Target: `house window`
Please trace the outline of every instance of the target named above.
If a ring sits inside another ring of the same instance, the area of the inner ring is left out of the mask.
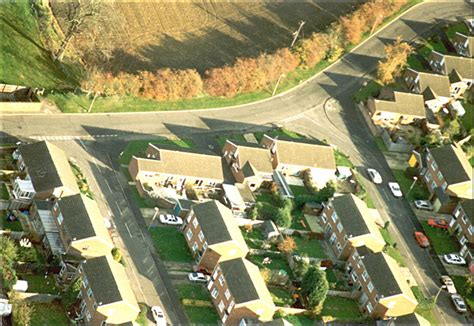
[[[216,267],[214,273],[212,274],[212,278],[215,279],[216,279],[218,274],[220,270],[220,268],[218,267]]]
[[[468,231],[469,235],[473,235],[474,231],[472,230],[474,229],[472,225],[470,225],[468,229]]]
[[[217,298],[218,294],[218,291],[216,287],[212,290],[211,295],[214,299]]]
[[[86,317],[87,321],[89,321],[93,318],[92,317],[89,311],[87,309],[86,313]]]
[[[229,305],[227,311],[230,313],[232,310],[235,304],[234,300],[232,300]]]
[[[455,213],[454,215],[457,219],[461,213],[461,207],[458,207],[458,208]]]
[[[221,286],[223,286],[225,282],[225,279],[223,275],[222,274],[219,278],[219,282]]]
[[[208,243],[206,242],[204,242],[203,247],[204,252],[208,247]]]
[[[435,181],[432,181],[431,186],[432,189],[434,190],[436,188],[436,184]]]
[[[431,173],[427,171],[424,177],[425,177],[426,182],[429,182],[427,183],[431,182],[432,179],[431,174]]]
[[[443,175],[442,175],[441,171],[438,171],[437,176],[438,180],[442,181],[441,180],[443,179]]]
[[[373,311],[373,308],[371,303],[369,302],[366,307],[367,307],[367,310],[369,314]]]
[[[63,217],[61,213],[59,213],[58,217],[57,215],[57,220],[60,226],[61,224],[62,226],[63,221]]]
[[[364,271],[362,275],[363,280],[366,282],[368,278],[368,274],[367,271]]]
[[[342,251],[342,247],[340,243],[338,241],[336,244],[336,247],[339,253]]]
[[[204,240],[204,235],[202,231],[202,229],[199,233],[199,240],[202,241]]]
[[[446,190],[446,189],[448,185],[446,181],[444,181],[442,185],[442,189],[445,190]]]
[[[336,235],[337,234],[333,233],[332,234],[329,241],[330,241],[331,245],[332,243],[333,245],[336,240]]]
[[[196,217],[195,219],[194,217],[193,224],[194,228],[196,228],[199,224]]]
[[[222,323],[225,323],[228,317],[228,316],[225,312],[222,318]]]
[[[186,234],[188,240],[191,240],[193,233],[191,229],[188,229],[187,233]]]
[[[193,252],[199,251],[198,250],[198,246],[196,242],[194,242],[192,248]]]
[[[357,273],[354,271],[352,271],[351,276],[355,284],[356,281],[357,283],[358,278]]]
[[[435,161],[434,160],[431,164],[431,169],[434,171],[436,171],[438,167]]]
[[[461,245],[464,245],[467,241],[467,239],[464,235],[459,241]]]
[[[357,262],[358,254],[355,250],[352,256],[352,258],[355,262],[356,260]]]
[[[336,223],[338,216],[337,218],[337,213],[334,211],[331,216],[334,223]]]
[[[91,298],[92,298],[93,294],[92,289],[90,288],[88,288],[87,293],[88,297]]]
[[[337,226],[338,231],[341,232],[342,232],[343,228],[342,224],[339,222]]]
[[[467,215],[465,213],[462,217],[462,220],[466,225],[468,221],[467,219]]]
[[[88,284],[88,280],[86,276],[83,276],[83,278],[82,283],[84,288],[85,288],[87,287],[89,283]]]
[[[225,297],[228,301],[230,298],[230,292],[228,288],[225,292]]]
[[[326,217],[323,213],[320,217],[323,223],[326,224],[327,222],[327,221]]]
[[[96,302],[94,302],[93,305],[93,309],[96,310],[98,306]]]
[[[332,226],[329,224],[327,224],[325,231],[327,233],[331,233],[332,231]]]
[[[223,312],[223,311],[225,307],[225,306],[222,300],[221,300],[218,305],[219,311],[222,312]]]
[[[368,289],[370,293],[373,291],[374,287],[372,283],[373,282],[369,282],[367,286]]]

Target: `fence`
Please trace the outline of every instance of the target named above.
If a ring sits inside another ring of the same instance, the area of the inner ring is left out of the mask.
[[[381,136],[382,139],[385,145],[389,151],[394,152],[411,152],[414,148],[411,144],[405,143],[399,143],[393,142],[388,132],[384,129],[382,129]]]

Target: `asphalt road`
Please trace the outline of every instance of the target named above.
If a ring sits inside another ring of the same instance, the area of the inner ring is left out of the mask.
[[[452,1],[432,2],[419,5],[385,28],[319,75],[292,91],[263,102],[227,109],[145,113],[76,115],[2,115],[2,129],[4,136],[31,137],[38,139],[60,140],[70,136],[78,136],[84,139],[96,139],[95,152],[88,161],[105,154],[115,157],[124,144],[123,140],[161,135],[170,135],[183,138],[192,137],[199,144],[205,144],[214,134],[260,130],[265,127],[280,125],[302,132],[311,137],[328,140],[348,154],[361,171],[370,166],[379,169],[385,181],[393,181],[393,176],[383,156],[375,144],[359,112],[355,109],[351,99],[353,94],[369,76],[368,72],[373,71],[383,52],[383,46],[400,36],[406,41],[415,41],[447,21],[473,14],[473,6],[467,1]],[[439,276],[444,272],[427,251],[420,249],[413,238],[413,230],[418,227],[415,215],[406,201],[392,198],[386,186],[377,186],[367,183],[368,190],[381,214],[383,219],[391,221],[391,231],[417,282],[427,295],[435,295],[439,288]],[[436,312],[442,324],[458,324],[472,322],[454,312],[448,296],[443,292],[438,301]],[[147,247],[146,239],[135,239]],[[331,106],[323,105],[333,98]]]

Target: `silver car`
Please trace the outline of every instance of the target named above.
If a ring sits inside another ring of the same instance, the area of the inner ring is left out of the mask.
[[[416,200],[414,203],[414,204],[417,209],[431,211],[433,210],[433,207],[430,201],[426,200]]]
[[[456,310],[457,311],[461,313],[467,312],[467,308],[465,303],[463,299],[460,295],[456,294],[452,294],[451,297],[451,298]]]

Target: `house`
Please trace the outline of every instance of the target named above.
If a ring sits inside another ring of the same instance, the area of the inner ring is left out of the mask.
[[[254,206],[256,202],[255,196],[249,186],[246,184],[235,183],[234,185],[224,184],[222,186],[225,195],[225,199],[228,204],[233,212],[237,214],[243,214]]]
[[[22,176],[15,179],[13,185],[13,194],[16,200],[31,204],[33,199],[44,200],[52,198],[58,198],[79,193],[79,189],[76,180],[66,156],[64,152],[56,146],[46,141],[42,141],[30,144],[22,145],[13,153],[13,158],[17,160],[17,166]]]
[[[109,325],[116,325],[135,321],[140,311],[140,310],[126,274],[124,268],[109,255],[84,260],[78,270],[78,276],[82,279],[82,283],[79,296],[81,300],[80,309],[80,314],[84,319],[85,325],[92,325],[96,326]]]
[[[258,190],[262,184],[272,182],[273,167],[272,166],[272,157],[269,150],[258,144],[248,143],[240,143],[228,140],[227,140],[222,149],[224,158],[231,170],[231,171],[237,183],[246,183],[252,191]]]
[[[284,176],[296,176],[301,177],[309,171],[315,184],[318,188],[322,188],[330,181],[336,179],[336,165],[334,155],[334,151],[331,146],[313,141],[306,141],[299,139],[289,139],[273,138],[265,134],[259,143],[269,149],[272,157],[272,161],[273,169]]]
[[[51,255],[60,256],[64,251],[64,247],[61,241],[57,225],[53,217],[52,210],[55,202],[40,200],[34,200],[31,206],[29,214],[34,238],[42,241],[42,247]]]
[[[418,167],[420,176],[426,185],[430,193],[430,199],[434,204],[434,209],[441,213],[448,213],[452,212],[459,198],[472,198],[473,194],[472,174],[472,168],[467,158],[462,149],[454,145],[442,145],[441,147],[432,149],[426,148],[422,154],[414,153],[409,162],[410,167]]]
[[[177,192],[183,192],[186,186],[190,186],[196,189],[207,191],[220,187],[224,180],[223,163],[221,157],[209,151],[199,151],[162,145],[155,145],[150,143],[147,148],[144,157],[133,156],[128,167],[129,172],[133,180],[137,182],[137,189],[142,196],[149,191],[157,190],[162,187],[173,189]]]
[[[346,271],[355,292],[359,294],[358,302],[363,312],[368,314],[371,318],[378,319],[386,319],[411,314],[415,311],[418,303],[413,294],[399,267],[394,259],[382,252],[375,253],[371,251],[366,247],[361,247],[355,249],[349,258],[346,264]]]
[[[218,262],[246,256],[249,250],[231,210],[217,201],[208,201],[193,206],[187,217],[183,230],[187,244],[196,260],[195,270],[203,269],[208,271],[212,271]]]
[[[406,325],[415,326],[430,326],[431,324],[430,322],[420,315],[416,313],[411,313],[413,314],[410,314],[386,320],[382,320],[376,321],[376,326],[408,326]]]
[[[456,32],[451,41],[457,53],[462,56],[469,57],[474,57],[474,36],[468,35],[458,32]]]
[[[405,72],[403,77],[408,88],[415,93],[423,95],[424,102],[427,108],[429,108],[432,112],[436,113],[451,100],[450,81],[448,76],[423,72],[419,72],[408,67]]]
[[[474,199],[462,199],[458,204],[452,213],[452,218],[449,224],[450,230],[457,238],[461,247],[460,254],[464,256],[466,260],[470,265],[474,265],[474,257],[473,253],[474,245]]]
[[[69,256],[88,258],[102,256],[110,253],[114,246],[109,235],[108,231],[105,226],[103,218],[95,201],[81,194],[64,197],[56,200],[52,208],[51,213],[52,217],[56,224],[63,247],[63,252]]]
[[[471,86],[474,81],[474,59],[465,57],[442,54],[433,50],[427,59],[433,71],[449,77],[451,85],[451,96],[454,98],[458,98]]]
[[[213,271],[207,287],[211,294],[212,300],[224,325],[238,325],[240,321],[245,318],[257,318],[260,322],[271,321],[275,311],[275,305],[257,266],[242,257],[220,262]]]
[[[378,99],[373,98],[369,98],[367,102],[368,113],[375,125],[384,125],[388,124],[392,125],[403,124],[403,125],[410,124],[426,119],[426,115],[423,96],[417,94],[395,91],[384,87],[381,91]]]
[[[352,254],[354,248],[365,246],[369,248],[374,252],[379,252],[383,250],[385,246],[385,242],[368,209],[366,204],[360,199],[352,194],[347,194],[334,197],[325,204],[322,212],[319,217],[319,222],[327,237],[336,256],[341,260],[346,260],[349,255]]]

